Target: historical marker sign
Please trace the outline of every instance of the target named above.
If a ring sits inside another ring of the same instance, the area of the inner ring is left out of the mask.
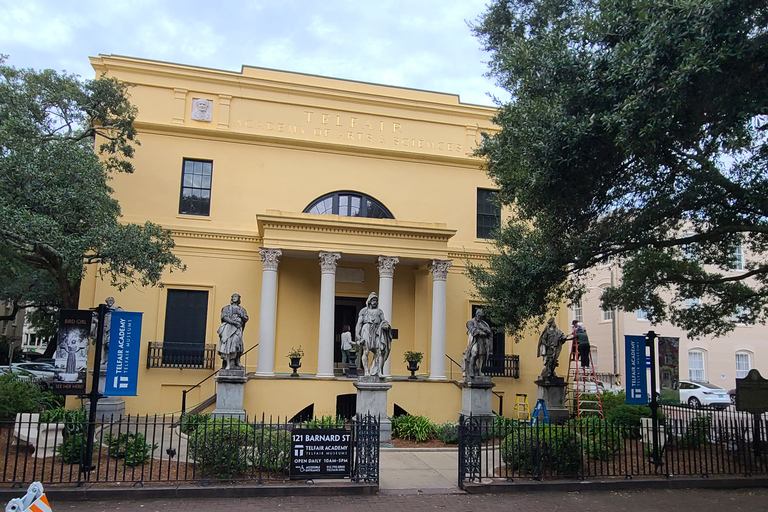
[[[745,378],[741,379],[736,379],[736,400],[735,404],[737,410],[758,414],[768,412],[768,380],[764,379],[756,369],[751,369]]]
[[[337,478],[351,477],[351,431],[343,429],[297,429],[292,431],[290,474],[291,479]]]

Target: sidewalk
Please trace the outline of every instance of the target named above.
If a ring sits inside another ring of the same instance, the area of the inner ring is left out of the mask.
[[[395,493],[402,494],[408,492],[416,494],[424,493],[433,494],[447,494],[464,492],[458,488],[458,448],[449,449],[441,448],[381,448],[380,453],[380,468],[379,489],[380,493]]]

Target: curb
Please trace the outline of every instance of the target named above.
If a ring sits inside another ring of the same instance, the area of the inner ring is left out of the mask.
[[[655,490],[674,489],[721,489],[768,488],[768,477],[685,478],[651,478],[610,480],[572,481],[546,482],[536,481],[477,483],[465,483],[464,491],[469,494],[491,494],[540,491],[559,491],[563,492],[586,491],[606,491],[651,489]]]
[[[251,484],[237,485],[188,485],[135,487],[131,486],[117,487],[106,487],[93,484],[75,488],[63,488],[51,487],[45,488],[45,494],[51,501],[85,501],[160,499],[266,497],[305,496],[375,495],[379,489],[378,485],[347,483],[343,484],[333,483],[316,483],[301,485],[266,484],[258,485]],[[23,496],[26,492],[26,488],[9,489],[9,488],[0,489],[0,502]]]

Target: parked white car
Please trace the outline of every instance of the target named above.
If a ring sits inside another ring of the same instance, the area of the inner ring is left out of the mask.
[[[36,362],[22,362],[18,363],[13,363],[12,366],[16,368],[21,368],[40,377],[51,380],[55,379],[60,370],[53,365],[52,364]]]
[[[707,406],[711,406],[724,409],[731,405],[730,398],[726,390],[716,385],[705,382],[679,381],[678,387],[680,398],[680,402],[694,407]]]
[[[22,368],[14,366],[10,367],[6,366],[0,366],[0,375],[7,373],[11,373],[19,379],[19,380],[37,383],[43,391],[47,391],[50,387],[55,377],[42,377],[34,374]]]

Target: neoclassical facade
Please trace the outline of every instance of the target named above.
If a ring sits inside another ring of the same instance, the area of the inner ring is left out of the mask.
[[[352,327],[370,292],[378,293],[379,305],[397,333],[385,371],[394,381],[388,408],[428,415],[439,421],[455,419],[461,407],[459,362],[467,341],[465,323],[480,304],[471,297],[472,286],[463,272],[468,261],[481,263],[490,250],[489,232],[503,217],[493,202],[494,187],[472,153],[483,131],[494,131],[491,108],[461,104],[457,96],[247,67],[236,73],[114,56],[92,57],[94,70],[132,84],[131,99],[139,111],[136,126],[141,144],[136,151],[134,175],[116,176],[112,183],[126,222],[154,221],[173,231],[177,252],[188,270],[164,276],[164,288],[131,288],[119,293],[89,274],[83,282],[80,307],[88,309],[112,295],[125,310],[144,312],[139,397],[126,399],[127,412],[177,412],[186,388],[190,407],[203,402],[215,392],[213,378],[193,388],[221,365],[215,354],[220,312],[233,293],[239,293],[250,318],[244,332],[246,355],[242,358],[251,377],[245,389],[246,411],[291,417],[306,409],[317,415],[342,413],[355,390],[340,366],[340,333],[345,325]],[[542,367],[535,357],[535,333],[530,341],[515,345],[498,336],[494,346],[501,366],[515,359],[518,379],[502,368],[496,380],[498,396],[508,396],[505,406],[511,412],[515,393],[524,392],[535,398],[534,379]],[[398,377],[408,375],[402,358],[405,350],[424,353],[417,382],[400,381]],[[299,379],[291,378],[287,352],[300,346],[304,352]]]

